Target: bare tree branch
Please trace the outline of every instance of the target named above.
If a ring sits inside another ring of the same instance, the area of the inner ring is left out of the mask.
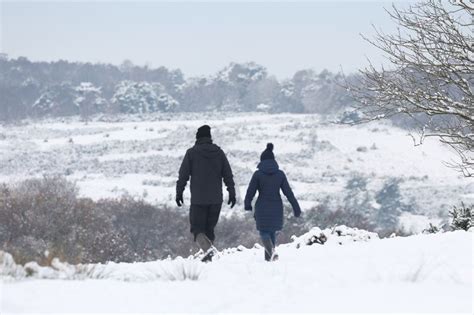
[[[368,66],[360,71],[360,80],[345,86],[358,103],[358,110],[364,114],[360,122],[382,119],[402,115],[410,117],[418,125],[418,142],[414,139],[415,144],[421,144],[426,137],[436,137],[454,149],[460,159],[455,166],[466,176],[474,176],[474,97],[473,93],[474,75],[474,49],[473,28],[474,5],[472,1],[462,0],[451,0],[449,4],[444,4],[439,0],[428,0],[412,5],[406,9],[398,9],[394,4],[388,14],[399,26],[397,34],[387,34],[373,26],[376,34],[373,38],[361,37],[382,51],[391,63],[391,69],[378,69],[369,61]]]

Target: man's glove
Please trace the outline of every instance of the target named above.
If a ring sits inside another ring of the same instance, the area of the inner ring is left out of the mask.
[[[176,197],[176,203],[178,207],[181,207],[184,202],[183,199],[183,195],[181,194],[177,194]]]
[[[230,193],[229,195],[228,206],[229,204],[232,209],[235,206],[236,202],[236,198],[235,194]]]

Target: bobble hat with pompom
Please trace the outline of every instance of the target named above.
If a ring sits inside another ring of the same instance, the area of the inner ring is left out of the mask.
[[[260,159],[261,161],[266,160],[274,160],[275,158],[273,152],[273,144],[271,143],[267,143],[267,147],[266,148],[262,153],[260,157]]]

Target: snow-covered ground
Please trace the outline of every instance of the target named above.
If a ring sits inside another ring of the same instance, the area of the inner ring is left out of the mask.
[[[416,220],[401,220],[409,225],[402,227],[409,232],[420,232],[428,222],[439,222],[440,214],[445,216],[453,204],[474,202],[474,182],[442,164],[457,158],[450,150],[434,139],[429,139],[421,146],[415,147],[406,130],[394,127],[388,122],[378,122],[356,126],[349,126],[332,124],[316,115],[245,113],[179,113],[175,114],[156,114],[145,116],[124,116],[96,119],[86,124],[76,117],[46,120],[35,122],[26,121],[17,125],[0,126],[0,181],[8,182],[49,174],[61,174],[77,182],[81,194],[95,199],[118,196],[125,193],[143,197],[149,202],[174,205],[174,187],[180,162],[187,148],[193,145],[197,127],[204,123],[211,124],[214,141],[226,151],[235,175],[240,201],[266,143],[274,142],[277,161],[288,176],[304,211],[326,199],[336,202],[344,196],[343,190],[348,180],[357,173],[369,179],[368,188],[377,191],[389,177],[401,178],[400,189],[407,203],[417,205]],[[225,207],[223,214],[229,213]]]
[[[341,227],[332,232],[325,230],[328,240],[326,244],[304,245],[312,235],[319,235],[319,230],[315,229],[291,243],[277,247],[281,260],[270,263],[264,262],[262,248],[230,250],[218,260],[209,264],[181,258],[147,263],[73,266],[54,262],[55,268],[39,268],[32,265],[33,276],[25,278],[24,268],[14,271],[13,265],[3,256],[1,276],[4,282],[0,285],[0,313],[37,312],[77,313],[82,312],[200,312],[292,312],[358,312],[362,313],[373,312],[472,312],[473,294],[472,284],[473,268],[472,259],[473,233],[461,231],[426,235],[380,239],[372,233]],[[8,271],[17,275],[15,279],[7,276]]]

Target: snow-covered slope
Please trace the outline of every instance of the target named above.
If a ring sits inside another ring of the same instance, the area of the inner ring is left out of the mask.
[[[196,128],[205,123],[211,125],[214,139],[227,153],[234,172],[240,198],[243,194],[267,142],[274,142],[277,161],[286,172],[297,197],[305,210],[325,200],[336,203],[342,199],[344,188],[350,178],[356,173],[368,178],[368,189],[377,191],[389,177],[401,178],[400,190],[407,203],[416,203],[420,213],[437,222],[438,213],[446,214],[450,207],[463,201],[468,203],[474,200],[474,183],[442,163],[456,158],[448,148],[434,139],[428,139],[424,145],[415,147],[406,131],[392,126],[384,121],[352,127],[332,124],[315,115],[244,113],[179,113],[142,116],[123,116],[92,121],[86,124],[77,118],[67,118],[24,123],[20,125],[0,126],[0,181],[18,180],[29,177],[55,173],[64,175],[78,183],[82,195],[98,198],[118,196],[126,192],[143,197],[151,202],[174,204],[174,187],[180,162],[187,148],[193,145]]]
[[[31,279],[13,280],[5,275],[13,270],[11,262],[3,257],[2,273],[4,281],[0,286],[0,312],[155,312],[379,312],[470,312],[472,308],[472,233],[461,231],[437,234],[381,239],[371,233],[342,227],[332,231],[323,231],[329,237],[326,245],[305,245],[312,235],[319,235],[319,229],[314,229],[291,243],[277,247],[281,260],[269,264],[263,260],[263,249],[257,247],[250,249],[241,248],[225,251],[219,260],[209,264],[181,258],[147,263],[74,266],[54,262],[55,268],[40,268],[30,265]],[[17,278],[23,272],[16,269]]]

